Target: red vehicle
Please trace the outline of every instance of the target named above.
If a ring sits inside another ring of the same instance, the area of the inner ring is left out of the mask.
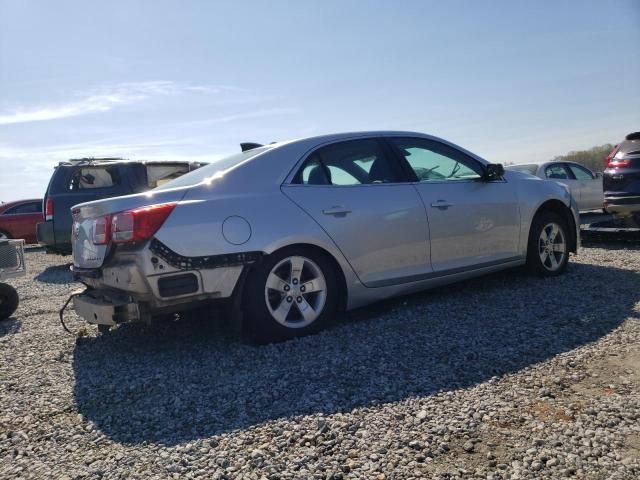
[[[44,221],[42,210],[42,199],[31,199],[11,202],[0,204],[0,239],[14,238],[17,239],[24,239],[27,244],[36,243],[36,224]]]

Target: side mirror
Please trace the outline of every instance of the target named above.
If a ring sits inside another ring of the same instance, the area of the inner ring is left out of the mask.
[[[502,164],[488,164],[485,168],[485,172],[484,179],[488,181],[500,179],[504,175],[505,171]]]

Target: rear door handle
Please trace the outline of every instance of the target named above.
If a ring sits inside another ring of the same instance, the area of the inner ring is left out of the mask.
[[[446,201],[447,200],[439,200],[431,203],[431,207],[437,208],[446,209],[452,206],[454,206],[454,204]]]
[[[347,214],[351,213],[351,210],[342,206],[332,206],[331,208],[325,209],[322,210],[322,213],[326,215],[341,216],[347,215]]]

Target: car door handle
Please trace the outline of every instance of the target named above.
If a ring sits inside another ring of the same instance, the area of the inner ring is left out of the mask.
[[[454,204],[446,201],[447,200],[439,200],[431,203],[431,207],[437,208],[446,209],[452,206],[454,206]]]
[[[322,210],[322,213],[326,215],[343,216],[348,214],[352,211],[342,206],[332,206],[331,208],[325,209]]]

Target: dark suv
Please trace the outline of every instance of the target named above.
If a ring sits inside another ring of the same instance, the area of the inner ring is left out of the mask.
[[[60,163],[55,168],[43,200],[45,222],[37,224],[37,237],[40,244],[46,247],[47,252],[64,254],[71,253],[71,232],[72,224],[71,207],[77,204],[89,201],[144,192],[202,166],[205,163],[175,162],[149,162],[124,160],[119,158],[84,158]]]
[[[606,211],[618,217],[640,216],[640,132],[635,132],[626,136],[624,140],[612,150],[605,160],[606,166],[603,176],[604,198],[604,206]]]

